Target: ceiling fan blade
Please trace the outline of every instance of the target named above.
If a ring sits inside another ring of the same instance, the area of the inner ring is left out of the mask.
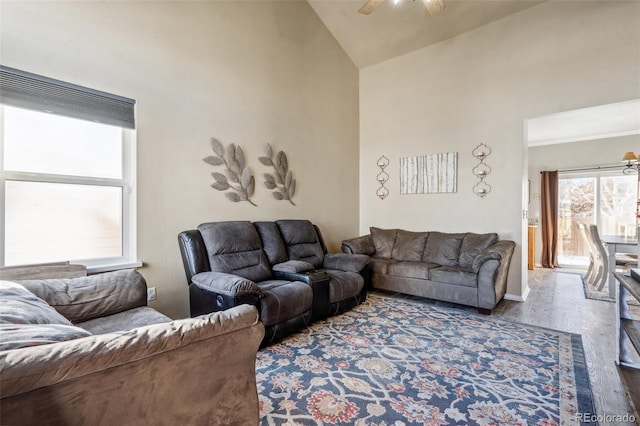
[[[422,0],[428,12],[432,17],[441,11],[446,7],[444,0]]]
[[[357,11],[362,14],[368,15],[374,11],[384,0],[369,0]]]

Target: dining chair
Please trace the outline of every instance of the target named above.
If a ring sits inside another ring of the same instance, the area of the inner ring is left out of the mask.
[[[608,281],[609,275],[609,270],[608,253],[605,245],[600,238],[597,225],[593,224],[587,224],[585,228],[586,233],[589,243],[592,259],[593,257],[593,271],[595,271],[589,284],[601,290]]]
[[[591,244],[589,239],[587,235],[587,228],[588,224],[584,222],[578,222],[577,225],[581,236],[583,240],[588,251],[589,263],[587,271],[584,277],[585,282],[591,286],[592,281],[594,278],[594,261],[593,254],[594,250],[591,248]]]

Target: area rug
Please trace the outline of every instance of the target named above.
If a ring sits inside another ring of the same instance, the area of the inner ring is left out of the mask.
[[[313,425],[317,424],[390,425],[422,424],[431,426],[453,424],[476,425],[540,425],[579,424],[577,413],[595,413],[588,374],[580,336],[507,321],[458,309],[438,306],[376,292],[368,296],[367,301],[348,312],[311,325],[302,331],[259,351],[256,367],[262,425]]]
[[[573,275],[579,277],[582,284],[585,297],[587,299],[597,300],[609,302],[615,302],[615,299],[609,296],[609,286],[607,282],[601,291],[587,284],[584,278],[586,273],[584,270],[562,269],[557,269],[553,272],[561,274],[568,274]]]

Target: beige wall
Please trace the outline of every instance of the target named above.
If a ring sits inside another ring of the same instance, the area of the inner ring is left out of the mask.
[[[619,137],[602,139],[533,147],[528,149],[528,171],[531,184],[531,195],[529,207],[529,217],[539,219],[541,210],[539,197],[540,191],[540,171],[567,170],[589,167],[615,165],[620,167],[612,170],[618,172],[622,171],[624,163],[620,163],[624,152],[633,151],[637,153],[640,149],[640,135]],[[535,261],[536,265],[541,265],[542,240],[540,228],[535,229]]]
[[[640,2],[550,2],[529,9],[460,36],[360,71],[360,233],[367,233],[369,226],[398,227],[415,230],[498,232],[502,238],[515,240],[518,246],[509,275],[507,294],[516,299],[526,291],[526,278],[522,276],[523,236],[526,226],[522,211],[526,174],[526,151],[523,144],[523,120],[556,112],[638,98],[640,94]],[[399,195],[399,157],[458,151],[458,192],[453,194]],[[471,192],[476,180],[471,171],[477,161],[471,156],[471,150],[482,142],[494,150],[486,161],[493,169],[487,180],[493,189],[486,197],[480,198]],[[376,197],[376,159],[384,154],[392,161],[389,167],[391,195],[383,201]]]
[[[1,64],[137,99],[138,229],[138,257],[146,265],[141,270],[149,285],[157,287],[158,301],[151,304],[172,317],[188,317],[188,294],[177,242],[177,233],[207,221],[232,220],[266,220],[282,218],[309,218],[322,228],[331,250],[337,251],[341,240],[358,234],[358,71],[305,1],[178,2],[5,2],[0,2]],[[259,206],[228,202],[223,193],[210,189],[212,168],[201,160],[211,153],[209,141],[213,135],[226,144],[233,142],[243,147],[257,179],[255,201]],[[298,182],[295,207],[284,201],[276,201],[263,184],[262,174],[268,170],[257,161],[266,142],[287,153],[291,169]]]

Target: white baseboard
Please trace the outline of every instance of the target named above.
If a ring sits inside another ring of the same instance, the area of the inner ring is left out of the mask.
[[[522,295],[519,295],[505,294],[504,299],[513,301],[524,302],[528,296],[528,295],[530,291],[530,287],[527,287]]]

